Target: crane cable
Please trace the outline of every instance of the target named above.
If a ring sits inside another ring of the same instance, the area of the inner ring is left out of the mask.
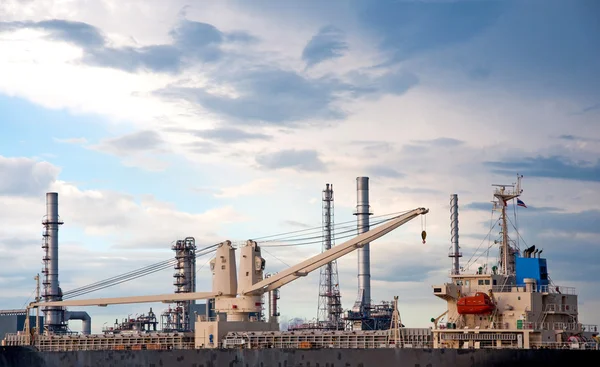
[[[68,299],[116,285],[148,275],[166,269],[170,268],[177,262],[174,258],[171,262],[163,262],[130,272],[113,277],[72,290],[64,293],[62,299]],[[196,253],[196,258],[216,251],[216,244],[203,249],[200,253]]]
[[[178,261],[172,258],[137,269],[71,290],[63,293],[63,299],[68,299],[123,283],[129,281],[163,270],[170,268]],[[322,232],[322,227],[314,227],[306,229],[265,236],[256,238],[255,241],[263,239],[266,243],[287,241],[288,242],[302,241],[298,243],[293,243],[266,245],[261,245],[261,247],[278,247],[301,246],[322,243],[322,235],[306,237],[298,237],[299,234],[306,235],[317,230]],[[359,228],[354,220],[352,221],[343,222],[333,225],[339,229],[346,229],[343,231],[334,233],[338,239],[353,237]],[[376,216],[372,218],[385,218],[376,221],[371,225],[377,225],[388,221],[409,211],[403,211]],[[216,251],[218,244],[214,244],[204,248],[198,253],[196,253],[196,258]],[[350,233],[344,236],[337,236],[339,234],[345,234]],[[291,234],[297,234],[293,236],[283,237]],[[244,241],[237,241],[238,244]],[[353,223],[350,225],[346,224]]]

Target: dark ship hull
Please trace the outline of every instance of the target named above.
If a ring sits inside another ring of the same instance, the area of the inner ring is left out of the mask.
[[[133,351],[87,351],[39,352],[27,347],[2,347],[0,355],[0,367],[164,367],[327,367],[391,367],[418,366],[422,367],[479,366],[492,367],[509,366],[514,367],[582,365],[586,362],[600,357],[600,351],[595,350],[525,349],[418,349],[414,348],[394,349],[319,349],[315,350],[287,349],[267,349],[209,350],[205,349],[160,351],[151,350]]]

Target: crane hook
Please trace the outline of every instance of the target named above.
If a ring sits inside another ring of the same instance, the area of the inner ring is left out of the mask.
[[[427,237],[426,228],[426,215],[424,215],[421,220],[422,232],[421,231],[422,243],[425,244],[426,242],[426,235]]]

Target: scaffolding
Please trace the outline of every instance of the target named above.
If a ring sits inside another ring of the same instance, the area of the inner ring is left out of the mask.
[[[186,293],[195,292],[196,288],[196,250],[195,239],[192,237],[188,237],[183,240],[177,240],[171,249],[175,252],[174,279],[175,293]],[[161,314],[161,325],[164,332],[175,331],[187,331],[192,330],[191,304],[196,304],[194,300],[190,301],[181,301],[176,303],[173,307],[169,306],[169,308]]]

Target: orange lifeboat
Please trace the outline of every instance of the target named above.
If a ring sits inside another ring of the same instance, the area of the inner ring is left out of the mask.
[[[481,292],[476,292],[474,296],[465,296],[458,299],[457,304],[457,310],[459,314],[488,314],[492,312],[495,308],[495,306],[488,294]]]

